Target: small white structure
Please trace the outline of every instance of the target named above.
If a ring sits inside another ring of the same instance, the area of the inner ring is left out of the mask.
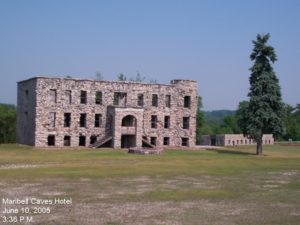
[[[202,138],[201,144],[204,145],[223,146],[228,146],[247,145],[256,144],[255,140],[244,137],[244,135],[242,134],[223,134],[221,135],[203,135]],[[274,139],[272,134],[264,134],[262,140],[264,145],[273,145],[274,143]]]

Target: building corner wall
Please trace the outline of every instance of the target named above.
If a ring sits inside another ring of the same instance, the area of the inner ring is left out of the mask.
[[[35,146],[36,116],[36,79],[29,79],[29,80],[18,82],[17,87],[17,135],[16,139],[18,144],[21,144]]]

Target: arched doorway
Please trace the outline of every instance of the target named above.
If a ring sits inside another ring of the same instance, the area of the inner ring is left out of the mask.
[[[125,127],[135,127],[136,125],[136,119],[135,117],[131,115],[129,115],[125,116],[122,120],[122,126]]]
[[[128,115],[122,118],[122,131],[123,131],[121,137],[121,146],[122,148],[126,148],[135,147],[136,145],[136,128],[137,122],[136,118],[132,115]],[[125,129],[123,129],[124,126]]]

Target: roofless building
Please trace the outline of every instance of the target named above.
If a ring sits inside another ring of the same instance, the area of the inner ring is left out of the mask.
[[[41,147],[72,147],[85,146],[123,148],[149,146],[166,147],[195,146],[196,115],[197,105],[197,82],[189,80],[172,80],[169,85],[143,83],[123,81],[100,81],[83,79],[63,78],[36,77],[18,82],[17,132],[17,143]]]

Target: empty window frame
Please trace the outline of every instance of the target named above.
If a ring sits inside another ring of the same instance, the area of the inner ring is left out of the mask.
[[[184,146],[189,146],[189,138],[181,138],[181,145]]]
[[[165,106],[169,108],[171,107],[171,95],[166,95],[165,98]]]
[[[50,89],[49,98],[49,102],[52,103],[56,103],[57,101],[57,90],[55,89]]]
[[[90,143],[91,145],[95,143],[97,141],[97,137],[94,135],[93,134],[90,138]]]
[[[168,146],[170,143],[170,138],[168,137],[164,137],[163,140],[163,145],[164,145]]]
[[[155,145],[156,146],[157,137],[150,137],[150,141],[151,145]]]
[[[28,100],[29,96],[29,92],[26,88],[25,92],[26,100]]]
[[[87,102],[87,92],[85,91],[81,91],[80,94],[80,103],[82,104],[86,104]]]
[[[164,128],[167,128],[165,129],[170,128],[170,116],[165,116],[164,119]]]
[[[71,125],[71,113],[64,113],[64,127],[70,127]]]
[[[66,135],[65,137],[64,135],[64,146],[71,146],[71,136]]]
[[[144,106],[144,95],[142,94],[138,94],[137,99],[137,105],[141,107]]]
[[[102,114],[95,114],[95,119],[94,126],[96,127],[100,127],[102,123]]]
[[[189,122],[190,118],[188,117],[183,117],[183,129],[189,129]]]
[[[97,91],[95,97],[95,104],[103,105],[102,104],[102,92],[101,91]]]
[[[49,127],[50,127],[54,128],[56,125],[56,113],[54,112],[50,112],[49,115]]]
[[[184,99],[184,107],[186,108],[190,108],[191,102],[191,96],[185,96]]]
[[[48,146],[55,146],[55,135],[48,135],[47,142]]]
[[[158,107],[158,95],[156,94],[152,94],[152,106],[157,107]]]
[[[81,113],[80,116],[80,127],[86,127],[86,118],[87,114],[85,113]]]
[[[86,136],[79,136],[79,146],[86,146]]]
[[[157,128],[157,116],[156,115],[152,115],[151,118],[151,128]]]
[[[71,104],[72,100],[72,97],[71,90],[65,90],[65,100],[67,104]]]
[[[114,92],[114,95],[113,104],[117,106],[126,106],[127,100],[127,93],[125,92]]]

